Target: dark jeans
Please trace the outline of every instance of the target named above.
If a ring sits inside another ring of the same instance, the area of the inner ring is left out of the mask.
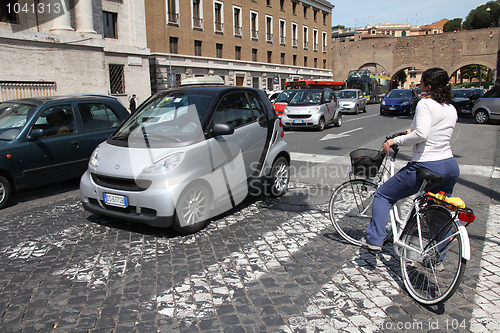
[[[419,189],[423,181],[416,176],[416,169],[423,168],[444,178],[443,183],[428,183],[425,190],[436,193],[440,191],[444,191],[446,196],[451,196],[455,184],[458,179],[460,172],[457,161],[453,157],[444,160],[425,162],[410,162],[397,173],[378,188],[374,196],[372,211],[372,217],[367,229],[367,242],[373,245],[382,246],[386,233],[386,225],[388,221],[391,207],[400,199],[407,197],[416,193]]]

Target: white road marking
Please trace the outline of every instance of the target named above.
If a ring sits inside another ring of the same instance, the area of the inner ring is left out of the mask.
[[[336,134],[328,134],[321,138],[320,141],[334,139],[346,137],[348,137],[350,136],[349,132],[350,133],[361,130],[364,128],[362,127],[359,128],[347,131],[342,133]]]

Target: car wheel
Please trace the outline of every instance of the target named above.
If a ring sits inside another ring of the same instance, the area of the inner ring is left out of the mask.
[[[0,209],[4,207],[10,199],[12,193],[11,191],[11,187],[9,181],[5,178],[1,176],[0,177]]]
[[[487,123],[489,120],[489,116],[487,112],[483,109],[479,109],[476,113],[474,118],[476,123],[483,124]]]
[[[356,105],[354,110],[354,114],[357,115],[359,114],[359,107],[360,106]]]
[[[188,186],[182,193],[178,200],[176,207],[176,212],[173,227],[178,233],[185,235],[191,234],[203,229],[206,225],[207,220],[209,216],[211,199],[211,193],[205,185],[199,183]]]
[[[339,114],[339,118],[338,116],[337,120],[334,121],[334,126],[339,127],[341,127],[342,123],[342,114]]]
[[[288,188],[289,180],[289,163],[287,159],[283,157],[280,157],[274,161],[271,172],[269,186],[270,184],[270,191],[271,195],[275,197],[279,197],[283,195],[287,192]]]
[[[322,131],[324,130],[326,125],[324,117],[321,117],[319,120],[317,127],[318,131]]]

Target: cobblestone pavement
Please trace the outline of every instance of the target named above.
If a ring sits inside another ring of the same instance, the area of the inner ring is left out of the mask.
[[[500,210],[498,206],[486,204],[476,212],[480,222],[469,228],[473,259],[468,262],[463,281],[457,293],[442,306],[426,307],[417,304],[406,294],[401,279],[398,259],[389,245],[380,253],[373,253],[345,243],[334,232],[327,213],[327,203],[331,190],[297,184],[286,196],[278,200],[264,197],[250,198],[233,210],[213,220],[206,229],[194,235],[181,237],[168,231],[111,220],[84,212],[76,195],[30,211],[6,211],[1,218],[0,254],[2,259],[0,269],[0,332],[155,332],[299,332],[442,331],[498,331],[500,316],[500,235],[498,225]]]

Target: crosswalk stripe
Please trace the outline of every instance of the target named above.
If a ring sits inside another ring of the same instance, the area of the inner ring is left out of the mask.
[[[350,165],[349,155],[339,156],[335,155],[317,154],[303,153],[295,152],[291,152],[291,157],[292,161],[312,163],[322,163],[329,164],[346,165]],[[487,177],[500,178],[500,170],[491,166],[472,165],[462,164],[461,165],[459,161],[460,171],[461,175],[469,175]],[[396,171],[402,167],[408,163],[406,161],[397,160],[396,163]]]

